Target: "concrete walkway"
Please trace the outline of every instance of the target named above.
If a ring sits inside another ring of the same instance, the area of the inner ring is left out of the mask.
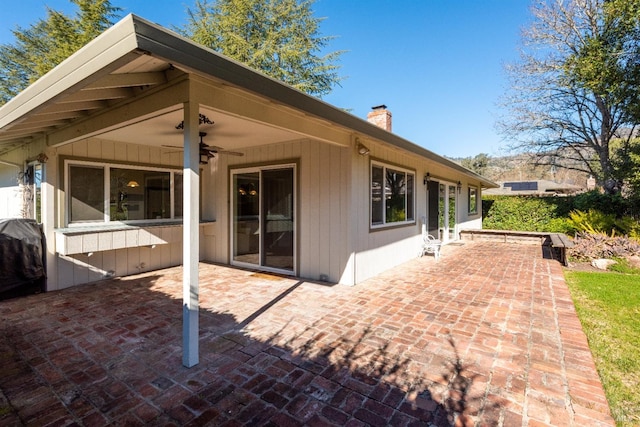
[[[593,426],[614,424],[558,262],[544,257],[541,246],[468,242],[461,246],[447,246],[439,263],[431,257],[417,259],[355,287],[321,284],[213,265],[201,264],[200,364],[190,370],[181,366],[181,268],[176,268],[55,292],[0,302],[0,425],[154,425],[397,426],[416,425]]]

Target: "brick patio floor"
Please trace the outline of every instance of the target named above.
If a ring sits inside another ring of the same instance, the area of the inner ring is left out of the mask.
[[[181,268],[175,268],[49,293],[0,302],[0,425],[229,425],[320,426],[324,425],[375,426],[431,425],[580,426],[614,425],[605,397],[558,262],[544,258],[540,246],[468,242],[461,246],[447,246],[439,263],[430,256],[414,260],[355,287],[322,284],[208,264],[201,264],[200,364],[188,370],[181,365],[182,301]]]

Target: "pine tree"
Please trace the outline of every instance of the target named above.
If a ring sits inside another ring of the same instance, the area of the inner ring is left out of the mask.
[[[75,17],[70,17],[58,11],[47,9],[47,15],[45,19],[41,19],[27,28],[18,27],[12,31],[16,41],[12,44],[6,44],[0,45],[0,105],[4,104],[17,94],[105,30],[113,24],[112,19],[117,17],[120,8],[112,6],[109,0],[69,0],[79,8]]]
[[[188,10],[188,22],[181,32],[195,41],[311,95],[321,96],[328,93],[341,80],[337,73],[339,66],[335,64],[342,52],[338,51],[325,54],[321,53],[334,37],[320,36],[319,29],[321,19],[314,17],[312,8],[313,0],[217,0],[212,3],[205,0],[196,0],[194,8]]]

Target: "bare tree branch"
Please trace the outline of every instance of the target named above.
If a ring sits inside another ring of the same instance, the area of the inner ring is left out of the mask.
[[[544,164],[592,173],[606,189],[616,190],[621,179],[611,161],[611,140],[618,137],[623,129],[633,129],[636,123],[627,107],[637,105],[640,85],[639,34],[640,6],[628,6],[630,2],[623,0],[536,0],[531,10],[534,20],[522,34],[522,52],[520,61],[507,67],[512,87],[504,98],[503,104],[508,114],[497,126],[510,143],[509,147],[512,151],[534,153]]]

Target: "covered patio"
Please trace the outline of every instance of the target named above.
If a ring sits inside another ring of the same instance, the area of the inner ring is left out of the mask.
[[[200,364],[188,369],[182,365],[182,269],[178,267],[28,297],[0,302],[0,424],[7,425],[363,425],[540,425],[614,425],[558,261],[546,258],[539,245],[468,242],[460,246],[447,246],[439,263],[430,257],[416,259],[354,287],[313,282],[210,264],[200,264]]]

